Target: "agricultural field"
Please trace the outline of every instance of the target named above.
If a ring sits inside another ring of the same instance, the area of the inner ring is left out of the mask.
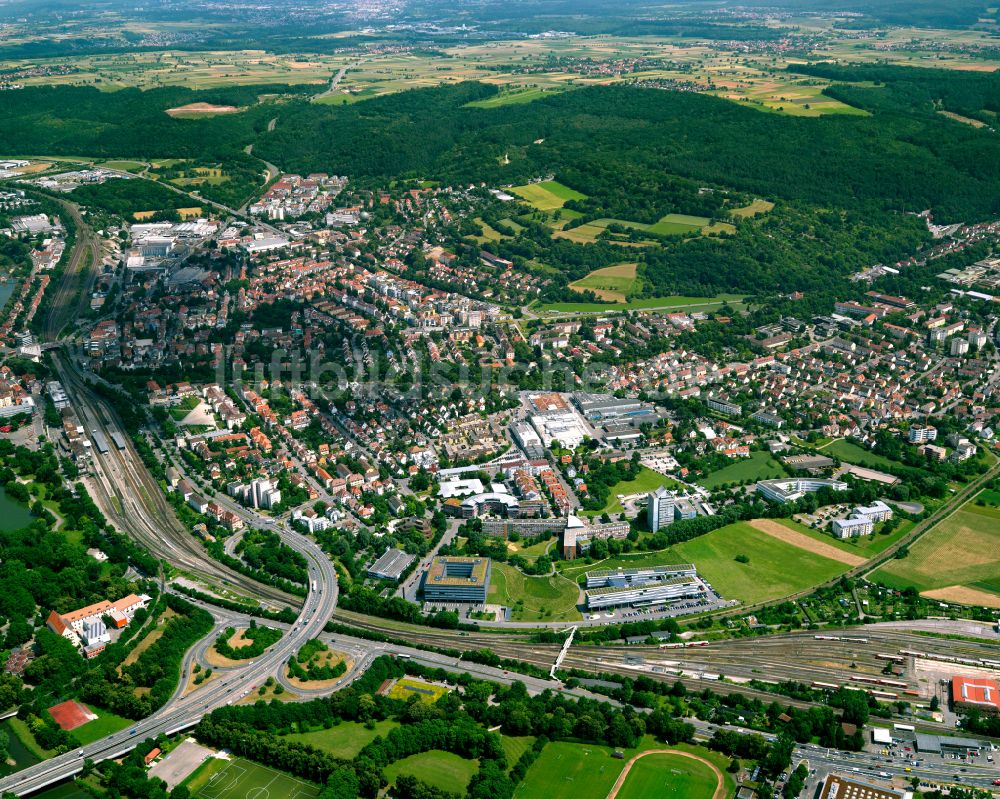
[[[474,237],[477,243],[481,245],[487,242],[494,242],[502,240],[505,236],[479,218],[472,220],[482,228],[482,234]]]
[[[319,787],[262,765],[240,758],[229,760],[210,758],[184,782],[194,799],[246,799],[251,796],[260,799],[311,799],[319,794]]]
[[[633,262],[619,264],[595,270],[583,278],[569,284],[569,288],[575,291],[582,292],[588,289],[604,301],[624,303],[637,286],[637,264]]]
[[[396,761],[383,770],[386,778],[392,785],[398,776],[405,774],[413,776],[425,783],[440,789],[464,795],[469,782],[478,770],[478,760],[467,760],[453,753],[437,750],[431,750]]]
[[[594,243],[613,225],[641,234],[635,241],[628,233],[609,233],[611,240],[618,244],[628,246],[650,246],[654,241],[640,238],[643,232],[658,235],[709,235],[721,233],[735,233],[735,226],[724,222],[713,222],[709,218],[680,214],[667,214],[656,222],[651,224],[613,218],[600,218],[573,228],[555,230],[552,236],[583,244]]]
[[[785,473],[779,462],[772,457],[768,451],[753,451],[749,458],[740,458],[723,468],[697,480],[700,485],[712,490],[728,483],[744,483],[783,477]]]
[[[579,200],[586,199],[586,195],[576,191],[556,181],[544,181],[510,188],[510,192],[520,197],[538,211],[551,211],[562,208],[565,203],[570,200]]]
[[[910,546],[908,557],[891,560],[873,573],[872,579],[898,589],[913,586],[925,596],[947,602],[1000,607],[1000,508],[976,505],[974,499],[939,523]]]
[[[520,88],[512,85],[496,96],[485,100],[475,101],[467,104],[468,107],[487,108],[492,108],[510,105],[528,103],[563,90],[561,87],[552,88],[530,87]]]
[[[575,584],[558,575],[543,577],[525,575],[514,567],[500,563],[494,563],[488,601],[511,608],[511,618],[516,621],[552,621],[577,620],[581,617],[577,607],[580,592]]]
[[[673,562],[691,562],[725,599],[736,599],[748,604],[779,598],[827,581],[848,570],[846,564],[812,553],[762,532],[746,522],[739,522],[677,545],[666,551],[674,553]],[[749,563],[741,563],[736,560],[737,555],[747,555]]]
[[[377,737],[386,735],[399,724],[391,719],[374,722],[373,728],[369,729],[366,725],[356,722],[344,722],[331,728],[290,734],[286,738],[293,741],[310,745],[337,758],[352,759],[366,746]]]
[[[105,92],[134,87],[145,89],[167,86],[186,86],[194,89],[257,84],[316,84],[319,92],[345,62],[343,57],[319,55],[301,56],[272,54],[257,50],[245,51],[182,52],[173,51],[118,53],[54,58],[50,62],[53,67],[68,67],[75,70],[67,74],[32,77],[23,82],[28,85],[72,84],[93,86]],[[0,69],[20,69],[32,63],[24,60],[0,61]]]
[[[738,208],[734,208],[729,211],[730,216],[738,218],[749,218],[770,212],[774,207],[774,203],[763,199],[756,199],[747,205]]]

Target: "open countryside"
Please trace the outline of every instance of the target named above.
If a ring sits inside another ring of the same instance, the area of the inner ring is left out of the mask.
[[[874,577],[898,589],[914,586],[917,590],[945,601],[963,602],[973,597],[979,603],[1000,608],[1000,508],[979,505],[970,502],[941,522],[914,544],[905,558],[890,561],[875,572]]]

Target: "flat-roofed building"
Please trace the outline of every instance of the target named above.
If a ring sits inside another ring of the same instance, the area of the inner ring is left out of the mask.
[[[725,398],[718,398],[708,398],[707,403],[709,408],[725,415],[730,416],[740,416],[742,413],[742,406]]]
[[[424,576],[423,591],[425,601],[453,603],[458,602],[486,603],[491,574],[491,562],[490,558],[470,557],[435,557]]]
[[[586,590],[587,609],[599,609],[617,607],[628,604],[663,602],[697,597],[705,593],[702,584],[693,576],[676,576],[654,582],[620,586],[613,585]]]
[[[647,519],[650,530],[656,532],[663,527],[672,523],[674,516],[674,496],[662,486],[648,494]]]
[[[697,576],[694,564],[674,564],[643,568],[604,570],[595,570],[586,573],[586,593],[588,609],[608,608],[637,603],[665,602],[700,596],[705,593],[705,588]]]
[[[853,516],[849,518],[833,520],[831,527],[835,537],[842,539],[857,537],[864,535],[870,535],[874,530],[874,524],[871,519],[863,516]]]
[[[415,559],[415,555],[390,547],[367,571],[368,576],[377,579],[396,581]]]
[[[809,493],[813,493],[825,488],[835,491],[842,491],[847,490],[848,486],[845,482],[837,480],[821,478],[794,478],[790,479],[779,479],[760,481],[756,484],[756,491],[769,500],[783,504],[796,501]]]
[[[907,793],[890,787],[885,787],[857,779],[844,777],[836,774],[829,774],[824,783],[819,799],[904,799]]]

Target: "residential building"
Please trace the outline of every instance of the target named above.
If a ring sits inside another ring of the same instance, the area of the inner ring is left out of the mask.
[[[665,487],[661,486],[648,495],[647,519],[650,530],[655,532],[672,523],[674,516],[674,497]]]

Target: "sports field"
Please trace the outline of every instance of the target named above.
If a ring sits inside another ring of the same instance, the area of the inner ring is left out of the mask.
[[[716,590],[726,599],[737,599],[749,604],[779,598],[824,582],[847,571],[848,565],[799,548],[765,533],[744,522],[738,522],[677,545],[667,552],[677,553],[674,562],[691,562]],[[746,555],[749,559],[748,564],[735,561],[737,555]]]
[[[719,487],[727,483],[744,483],[767,479],[783,477],[785,473],[780,464],[766,450],[752,452],[749,458],[741,458],[721,469],[695,481],[711,490]]]
[[[510,191],[523,199],[538,210],[549,211],[561,208],[569,200],[574,199],[579,200],[586,199],[586,195],[576,191],[556,181],[545,181],[537,183],[527,184],[522,186],[512,187]]]
[[[512,607],[512,619],[518,621],[547,621],[578,620],[581,616],[576,606],[579,598],[579,590],[575,584],[558,575],[545,577],[527,576],[511,566],[494,562],[488,602]]]
[[[291,734],[285,737],[289,740],[307,744],[339,758],[352,759],[366,746],[377,737],[387,735],[389,731],[398,726],[397,722],[390,720],[375,721],[374,729],[368,729],[366,725],[355,722],[343,722],[328,729]]]
[[[873,579],[898,589],[913,586],[923,594],[943,601],[1000,607],[1000,508],[978,505],[971,501],[918,539],[909,549],[909,555],[902,559],[893,559],[874,572]]]
[[[438,750],[431,750],[402,759],[391,764],[384,769],[384,774],[389,783],[394,783],[397,777],[404,774],[413,776],[430,785],[443,790],[464,795],[469,782],[478,770],[478,760],[467,760],[455,754]]]
[[[637,281],[636,273],[637,264],[633,262],[619,264],[594,270],[585,277],[568,285],[570,289],[581,292],[585,290],[591,291],[603,300],[611,302],[625,302],[629,294],[634,291]]]
[[[560,742],[551,742],[542,751],[515,792],[514,799],[553,799],[557,797],[571,797],[575,799],[605,799],[624,766],[624,761],[612,758],[612,751],[609,747]]]
[[[713,799],[718,789],[723,796],[725,790],[721,773],[704,761],[679,753],[654,753],[643,754],[633,762],[617,794],[617,799],[645,799],[649,797],[666,797],[676,799]]]
[[[197,769],[186,784],[192,796],[198,799],[311,799],[319,794],[319,787],[262,765],[240,758],[222,760],[213,758]]]

